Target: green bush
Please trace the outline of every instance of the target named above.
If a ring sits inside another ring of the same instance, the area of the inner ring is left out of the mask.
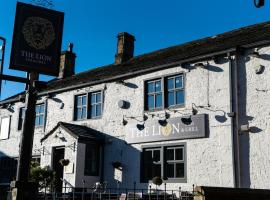
[[[55,173],[49,166],[41,167],[40,167],[38,163],[34,162],[32,164],[31,162],[30,176],[30,180],[39,184],[40,189],[45,188],[50,186],[54,186],[55,180]]]

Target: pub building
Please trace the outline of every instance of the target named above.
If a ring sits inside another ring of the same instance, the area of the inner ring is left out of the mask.
[[[107,182],[108,187],[132,188],[135,181],[137,188],[147,189],[152,184],[152,178],[157,176],[161,177],[168,190],[181,188],[190,191],[194,185],[209,186],[255,188],[270,189],[270,161],[270,135],[269,113],[270,101],[270,47],[270,21],[236,30],[137,56],[133,56],[135,37],[125,32],[118,34],[117,49],[114,63],[87,71],[75,75],[75,54],[71,48],[63,52],[61,57],[59,77],[51,81],[39,92],[36,106],[35,131],[32,158],[43,166],[49,166],[56,171],[57,180],[56,189],[60,192],[64,180],[74,187],[91,187],[98,182]],[[0,136],[0,185],[9,185],[15,175],[21,134],[25,111],[25,94],[21,93],[1,101],[0,115],[1,119]],[[67,166],[58,165],[61,159],[69,160]],[[160,188],[165,188],[163,183]]]

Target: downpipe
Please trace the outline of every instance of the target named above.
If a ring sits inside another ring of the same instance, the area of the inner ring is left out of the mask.
[[[239,119],[238,115],[239,111],[238,102],[238,71],[237,67],[238,63],[238,53],[236,52],[234,59],[230,53],[229,56],[229,82],[230,102],[230,107],[231,127],[232,148],[233,164],[234,185],[235,188],[241,188],[241,175],[240,160],[239,139],[239,132],[238,134],[239,126]]]

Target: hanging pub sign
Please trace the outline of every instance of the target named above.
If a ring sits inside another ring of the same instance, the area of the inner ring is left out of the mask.
[[[64,13],[37,6],[35,6],[19,2],[18,1],[17,5],[14,29],[10,62],[10,69],[25,71],[35,71],[41,74],[51,75],[54,76],[58,76],[59,70],[60,59],[63,27]]]
[[[126,142],[130,144],[139,143],[174,140],[189,139],[199,138],[203,138],[207,136],[208,124],[208,115],[204,114],[199,114],[197,115],[191,116],[187,118],[185,117],[177,117],[159,121],[157,120],[149,122],[147,120],[144,125],[136,124],[130,124],[126,125],[125,130],[126,137],[125,138]]]

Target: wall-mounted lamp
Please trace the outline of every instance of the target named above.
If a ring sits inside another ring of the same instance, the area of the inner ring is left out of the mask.
[[[187,117],[182,117],[181,119],[182,123],[186,125],[190,125],[192,122],[191,116]]]
[[[144,122],[143,124],[138,124],[136,125],[137,129],[141,131],[142,130],[145,128]]]
[[[128,122],[124,117],[123,115],[122,123],[125,127],[128,123]]]
[[[148,116],[144,114],[143,116],[128,116],[130,117],[123,115],[122,123],[124,126],[128,124],[128,121],[125,119],[132,119],[137,121],[141,123],[143,123],[143,126],[144,128],[144,124],[147,119],[148,119]],[[142,124],[137,124],[137,127],[139,130],[138,125],[141,129],[142,125]]]
[[[14,108],[12,104],[8,104],[7,108],[6,108],[8,111],[13,113],[14,112]]]
[[[126,84],[124,80],[119,80],[115,82],[122,85],[125,85]]]
[[[207,65],[201,62],[197,63],[196,64],[195,62],[194,67],[199,68],[205,68]]]
[[[192,115],[196,115],[198,112],[199,111],[195,108],[197,107],[193,102],[192,104]]]
[[[255,58],[260,58],[260,53],[259,55],[258,49],[255,49],[251,54],[250,52],[249,56]]]
[[[161,120],[163,119],[159,120],[158,119],[158,123],[162,126],[166,126],[168,123],[166,119]]]
[[[265,66],[258,64],[260,65],[255,66],[255,73],[258,74],[262,74],[264,72],[265,68]]]

